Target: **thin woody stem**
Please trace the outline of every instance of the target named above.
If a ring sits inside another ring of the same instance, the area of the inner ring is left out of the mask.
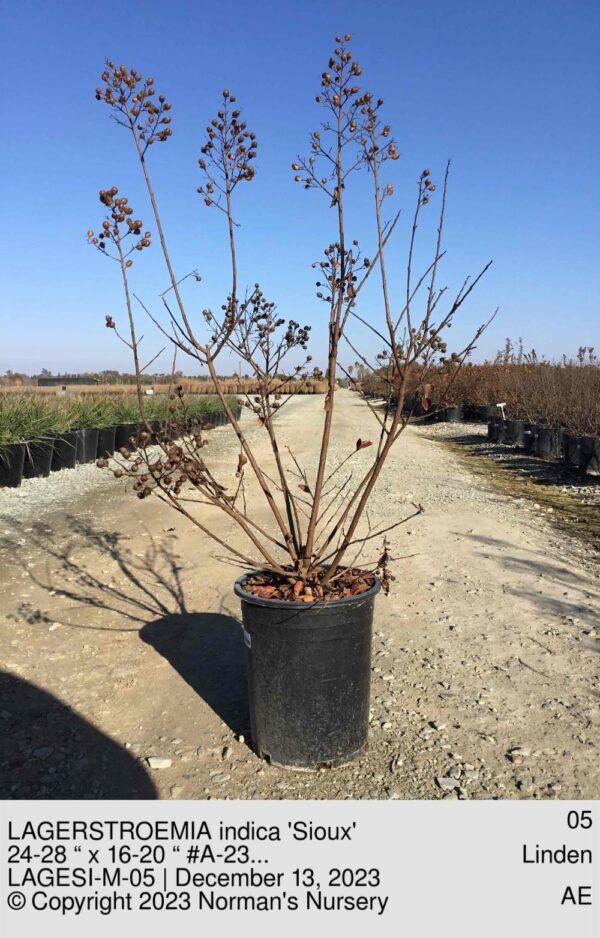
[[[286,543],[289,553],[294,561],[297,557],[292,536],[286,526],[280,511],[253,452],[246,439],[223,391],[215,369],[214,363],[209,355],[207,357],[207,364],[211,378],[218,396],[244,452],[247,457],[275,518]]]
[[[303,556],[305,564],[310,565],[314,544],[322,490],[324,482],[333,420],[337,359],[345,286],[346,263],[343,199],[342,134],[343,109],[340,103],[337,115],[337,133],[336,166],[339,252],[339,282],[336,305],[332,309],[329,332],[328,378],[328,387],[325,403],[325,415],[317,473],[314,489],[313,504],[307,531],[306,543]],[[332,266],[332,298],[335,284],[336,270]]]
[[[149,195],[156,223],[162,250],[172,287],[182,319],[185,325],[189,339],[193,346],[200,351],[205,351],[194,337],[190,324],[188,320],[180,293],[177,279],[174,272],[167,246],[160,215],[145,159],[145,154],[135,129],[135,120],[127,108],[126,114],[129,120],[130,128],[133,137]]]
[[[265,424],[278,471],[280,482],[286,508],[287,517],[296,555],[299,555],[301,547],[298,534],[296,529],[297,515],[294,511],[294,499],[289,487],[281,459],[278,445],[276,435],[273,429],[272,420],[272,413],[268,392],[263,398],[265,409]]]
[[[120,238],[116,238],[116,244],[118,252],[129,322],[131,341],[131,345],[134,361],[138,404],[143,423],[148,432],[150,429],[145,414],[141,377],[141,371],[138,350],[138,341],[136,336],[135,323],[133,315],[132,307],[125,262]]]

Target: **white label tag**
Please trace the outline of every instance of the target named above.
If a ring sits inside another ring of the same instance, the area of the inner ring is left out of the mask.
[[[244,642],[247,648],[251,648],[252,641],[251,640],[251,636],[249,632],[244,628],[243,629]]]

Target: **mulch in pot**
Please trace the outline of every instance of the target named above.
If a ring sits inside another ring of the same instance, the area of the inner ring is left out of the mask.
[[[244,591],[259,598],[311,603],[319,600],[327,602],[362,593],[372,588],[377,581],[374,573],[354,568],[348,568],[340,571],[324,589],[316,577],[309,579],[305,582],[292,572],[287,576],[269,572],[264,572],[248,575],[243,584]]]

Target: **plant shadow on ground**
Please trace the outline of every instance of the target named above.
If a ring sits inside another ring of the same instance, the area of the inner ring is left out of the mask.
[[[0,548],[18,551],[25,538],[28,548],[47,556],[46,573],[42,578],[32,568],[28,572],[34,583],[53,596],[66,600],[78,607],[101,610],[126,622],[125,626],[84,624],[66,621],[61,612],[61,624],[76,629],[106,631],[134,631],[168,661],[186,682],[237,735],[249,736],[249,717],[244,644],[239,620],[222,612],[193,612],[188,609],[182,575],[184,569],[171,544],[150,540],[144,555],[139,556],[126,546],[127,537],[117,532],[104,530],[80,519],[69,517],[66,521],[66,537],[59,539],[48,525],[37,524],[25,534],[16,529],[9,539],[0,539]],[[19,620],[48,626],[56,616],[22,602],[18,611]]]
[[[249,717],[244,646],[239,623],[230,616],[205,613],[167,616],[147,624],[141,629],[140,637],[166,659],[191,687],[231,729],[235,734],[249,738]]]
[[[0,697],[3,709],[0,713],[0,725],[2,729],[2,751],[0,757],[0,799],[155,799],[157,795],[153,784],[143,767],[123,748],[49,693],[12,674],[0,671]]]
[[[467,433],[448,439],[431,434],[423,434],[432,441],[443,444],[459,457],[465,467],[492,487],[514,497],[528,499],[547,509],[552,508],[552,516],[547,518],[564,533],[588,543],[600,557],[600,477],[584,475],[555,463],[532,457],[513,447],[489,443],[480,435]],[[580,487],[593,491],[594,503],[582,500],[578,492]]]
[[[520,588],[504,585],[503,591],[518,598],[524,602],[536,605],[543,614],[552,616],[579,619],[576,632],[585,626],[592,628],[597,624],[598,610],[589,601],[593,596],[591,585],[582,583],[580,572],[549,561],[540,562],[537,553],[521,546],[517,548],[519,556],[515,553],[515,546],[509,542],[492,537],[455,531],[456,536],[466,537],[485,548],[490,548],[494,553],[482,553],[483,559],[498,560],[499,556],[497,551],[503,551],[502,561],[512,573],[542,577],[563,588],[563,596],[559,597],[550,596],[543,590],[533,591],[529,588]],[[596,599],[600,601],[600,591],[596,591]],[[535,555],[536,559],[529,559],[528,554]]]

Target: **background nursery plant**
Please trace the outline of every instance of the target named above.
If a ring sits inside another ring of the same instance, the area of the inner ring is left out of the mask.
[[[223,215],[231,278],[221,310],[205,309],[200,320],[185,306],[182,283],[189,278],[201,280],[197,271],[182,276],[175,272],[148,167],[151,154],[172,135],[170,102],[156,90],[153,78],[108,61],[95,97],[108,106],[116,123],[130,134],[148,192],[169,283],[161,298],[163,313],[160,317],[136,296],[135,300],[177,350],[205,367],[239,444],[237,463],[227,477],[217,478],[210,467],[202,425],[150,448],[153,429],[148,424],[138,452],[122,451],[116,474],[130,476],[140,499],[153,494],[171,505],[220,546],[231,560],[255,572],[245,580],[244,591],[259,597],[312,603],[366,592],[379,577],[386,592],[391,578],[385,536],[408,518],[371,530],[364,525],[368,503],[386,460],[408,422],[402,406],[416,372],[421,382],[442,363],[450,379],[457,374],[487,324],[480,326],[467,346],[448,356],[445,334],[489,264],[451,296],[439,282],[449,169],[446,165],[439,194],[428,168],[419,175],[405,267],[401,275],[388,262],[387,250],[401,213],[392,208],[394,189],[390,176],[399,158],[398,146],[383,116],[383,100],[364,88],[361,68],[348,48],[350,35],[338,36],[316,99],[321,116],[320,128],[310,133],[308,154],[292,161],[295,182],[322,195],[329,232],[323,254],[313,265],[318,275],[316,295],[328,328],[325,399],[317,469],[304,467],[291,449],[278,443],[278,420],[291,399],[316,377],[308,347],[311,328],[281,314],[259,285],[244,287],[238,275],[235,198],[238,186],[254,181],[258,142],[244,121],[235,95],[226,88],[216,114],[209,122],[199,159],[201,183],[197,189],[205,205]],[[355,449],[340,459],[330,458],[338,378],[350,377],[341,360],[346,353],[359,361],[364,371],[385,376],[390,398],[382,411],[370,406],[379,426],[376,439],[357,438]],[[100,198],[108,213],[98,234],[89,233],[90,242],[119,263],[128,317],[128,339],[136,368],[141,416],[145,419],[139,344],[129,280],[133,256],[150,245],[150,235],[115,186],[101,191]],[[269,438],[272,459],[267,466],[258,460],[244,427],[249,424],[236,415],[217,370],[218,359],[225,349],[234,354],[252,376],[253,387],[242,392],[240,402]],[[353,235],[346,210],[347,193],[361,174],[369,182],[373,233],[366,252]],[[414,270],[420,216],[439,199],[437,234],[429,263],[420,272]],[[194,510],[194,503],[217,507],[242,529],[247,546],[239,549],[227,543]],[[248,508],[247,490],[254,483],[270,509],[271,527],[260,524]],[[364,355],[352,326],[370,329],[380,350],[373,360]],[[377,282],[379,295],[378,319],[370,297],[368,315],[360,304],[366,282]],[[376,541],[377,558],[370,563],[362,554]],[[369,449],[368,465],[356,456]],[[106,326],[117,328],[111,316]],[[400,288],[402,300],[393,299]]]

